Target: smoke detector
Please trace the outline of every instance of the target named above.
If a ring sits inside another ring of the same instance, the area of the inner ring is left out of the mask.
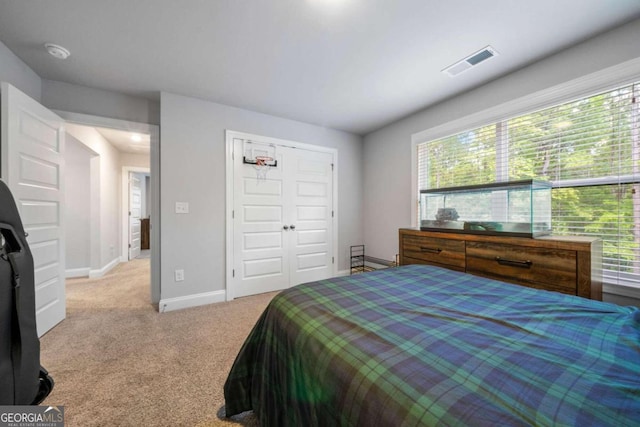
[[[470,55],[464,59],[459,61],[441,71],[445,73],[452,77],[456,76],[461,73],[473,67],[486,60],[498,55],[498,52],[490,46],[488,46]]]
[[[61,46],[51,43],[46,43],[44,46],[49,54],[59,59],[65,59],[69,57],[70,55],[70,51],[65,48]]]

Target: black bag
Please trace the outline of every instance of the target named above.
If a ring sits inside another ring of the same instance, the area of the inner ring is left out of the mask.
[[[46,370],[40,366],[40,344],[36,328],[35,304],[34,267],[32,255],[27,242],[25,232],[13,196],[4,182],[0,180],[0,405],[37,405],[47,397],[53,388],[53,381]]]

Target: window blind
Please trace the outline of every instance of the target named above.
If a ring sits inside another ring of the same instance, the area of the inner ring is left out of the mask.
[[[606,282],[640,287],[640,101],[640,84],[633,84],[497,122],[436,140],[418,144],[418,190],[526,179],[538,179],[552,182],[552,228],[554,234],[596,236],[602,238],[604,244],[603,263]]]

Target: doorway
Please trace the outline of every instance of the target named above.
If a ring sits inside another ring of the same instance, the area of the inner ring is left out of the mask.
[[[150,169],[142,167],[122,166],[122,204],[123,208],[122,217],[122,246],[121,253],[123,262],[138,258],[150,258],[150,242],[151,190],[151,178]]]
[[[150,135],[150,168],[157,178],[151,181],[152,198],[151,211],[159,225],[159,126],[50,110],[6,82],[1,82],[1,162],[0,170],[2,178],[10,188],[17,203],[23,224],[29,233],[29,243],[32,250],[35,270],[36,298],[36,321],[39,337],[65,318],[65,267],[65,187],[64,182],[66,175],[64,156],[66,130],[75,125],[96,126],[108,128],[144,132]],[[90,274],[94,267],[93,260],[100,260],[117,255],[119,240],[117,214],[115,222],[93,221],[98,215],[94,215],[105,206],[98,188],[106,188],[117,193],[119,189],[118,183],[105,184],[102,173],[94,173],[94,165],[97,171],[102,172],[99,151],[90,147],[89,160],[89,230]],[[154,242],[151,246],[151,302],[157,306],[160,296],[160,226],[154,228]],[[94,233],[101,233],[104,227],[112,227],[116,230],[114,242],[105,250],[104,246],[98,247],[99,238],[93,239]],[[109,264],[103,266],[101,262],[96,268],[110,269]],[[86,171],[80,180],[87,180]],[[81,228],[86,232],[86,222]],[[119,257],[112,262],[118,263]]]
[[[149,254],[151,266],[151,303],[157,306],[160,299],[160,253],[159,154],[159,126],[74,113],[54,111],[66,121],[68,128],[77,127],[98,129],[108,141],[117,138],[116,134],[126,134],[126,138],[136,135],[148,140],[147,160],[143,163],[136,159],[135,152],[121,154],[119,161],[110,163],[117,169],[117,173],[92,175],[92,180],[99,187],[114,192],[116,212],[107,224],[101,222],[91,231],[116,236],[109,244],[96,248],[92,245],[98,257],[102,257],[102,265],[94,277],[101,277],[102,273],[108,271],[119,263],[128,261],[128,232],[129,228],[128,209],[128,171],[146,173],[149,177],[147,213],[150,218],[150,239]],[[103,204],[96,209],[106,209]],[[92,212],[92,218],[100,215]],[[111,260],[105,264],[106,259]]]

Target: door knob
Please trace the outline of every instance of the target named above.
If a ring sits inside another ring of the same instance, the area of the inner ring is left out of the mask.
[[[291,230],[295,230],[296,226],[295,228],[295,225],[292,225],[290,226]]]
[[[284,225],[283,228],[285,231],[289,229],[289,226],[288,225]]]

